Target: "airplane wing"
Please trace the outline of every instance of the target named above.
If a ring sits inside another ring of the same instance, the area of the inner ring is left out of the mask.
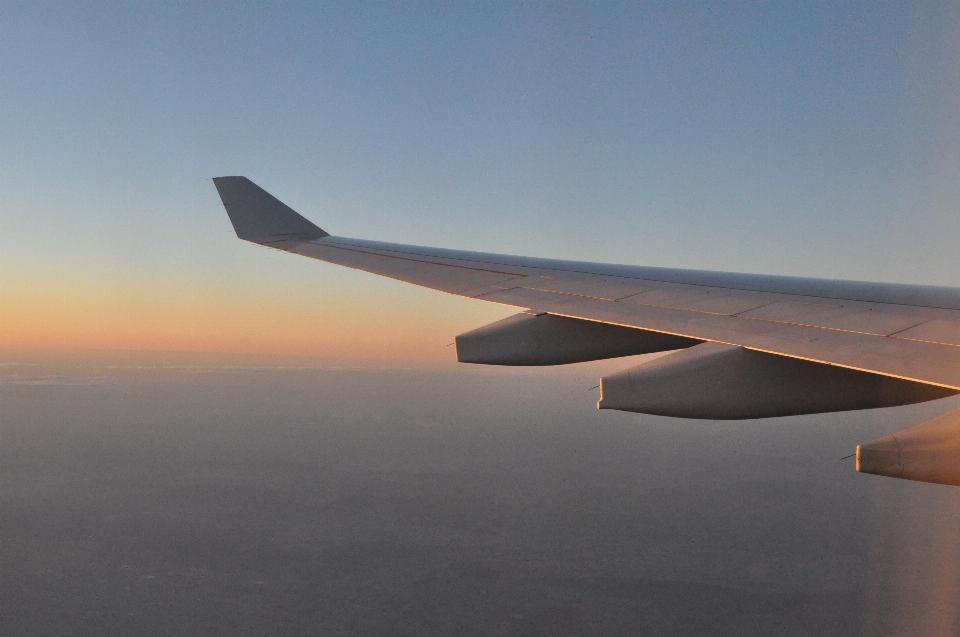
[[[871,283],[589,263],[422,247],[331,236],[244,177],[221,177],[213,179],[238,236],[251,242],[461,296],[520,308],[520,314],[456,337],[457,353],[460,362],[508,365],[550,365],[677,350],[651,362],[601,379],[601,398],[597,407],[678,417],[720,419],[757,418],[896,406],[938,399],[960,393],[960,288]],[[960,443],[954,457],[944,456],[947,439],[960,442],[960,411],[936,422],[937,433],[907,431],[857,447],[858,471],[960,486]]]

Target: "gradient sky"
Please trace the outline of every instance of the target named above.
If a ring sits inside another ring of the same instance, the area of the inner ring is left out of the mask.
[[[452,336],[512,312],[260,248],[235,239],[210,177],[244,174],[332,234],[417,244],[605,262],[960,286],[960,3],[699,4],[379,3],[326,4],[6,3],[0,6],[0,347],[165,349],[273,353],[435,362],[452,359]]]

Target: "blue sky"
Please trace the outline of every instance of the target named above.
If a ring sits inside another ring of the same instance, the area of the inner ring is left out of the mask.
[[[206,281],[211,295],[221,286],[289,284],[295,294],[386,295],[384,303],[409,304],[420,293],[285,255],[267,254],[234,239],[209,177],[245,174],[333,234],[428,245],[608,262],[959,286],[960,274],[960,5],[908,3],[676,3],[582,4],[498,3],[204,4],[92,3],[6,3],[0,11],[0,265],[19,285],[41,272],[87,272],[92,286],[153,280]]]

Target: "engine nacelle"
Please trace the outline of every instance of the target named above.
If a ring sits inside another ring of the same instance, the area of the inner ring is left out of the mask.
[[[858,446],[856,452],[857,471],[867,473],[911,480],[960,486],[960,411],[955,411],[906,430]]]
[[[601,379],[599,408],[694,419],[749,419],[888,407],[917,403],[956,395],[955,390],[850,369],[760,352],[718,343],[704,343]]]
[[[496,365],[527,366],[559,365],[680,349],[693,346],[703,341],[644,330],[547,314],[538,315],[522,313],[455,337],[458,362]]]

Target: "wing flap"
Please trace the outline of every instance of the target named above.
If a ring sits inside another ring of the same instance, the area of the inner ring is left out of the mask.
[[[960,346],[960,320],[934,319],[894,334],[894,338],[922,341]]]
[[[665,307],[713,314],[730,315],[738,314],[772,302],[772,295],[757,292],[726,290],[721,288],[711,288],[700,286],[682,286],[674,284],[659,286],[649,291],[618,300],[624,303]]]
[[[523,282],[523,286],[532,289],[593,298],[610,301],[632,296],[655,288],[657,284],[636,279],[585,274],[556,272],[549,275],[533,276]]]
[[[932,319],[935,315],[935,311],[926,311],[922,308],[910,308],[886,307],[875,304],[829,301],[821,299],[805,299],[794,301],[782,301],[763,306],[744,313],[744,317],[750,318],[886,336],[905,330]]]

